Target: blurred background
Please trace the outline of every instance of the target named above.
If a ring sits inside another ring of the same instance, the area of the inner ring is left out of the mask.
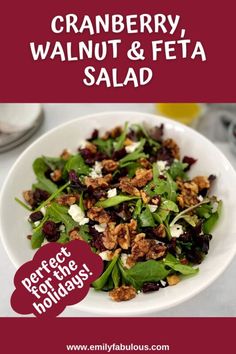
[[[9,170],[19,155],[33,142],[45,132],[69,120],[85,115],[106,111],[127,110],[151,113],[167,117],[188,125],[195,129],[207,137],[223,152],[236,170],[236,103],[229,104],[185,103],[170,103],[140,104],[133,104],[0,104],[0,190]],[[236,316],[235,297],[235,282],[231,282],[235,277],[236,259],[218,280],[200,294],[183,304],[169,310],[160,312],[157,316]],[[0,242],[0,266],[1,270],[0,285],[1,290],[0,301],[0,317],[18,316],[11,308],[9,302],[13,287],[13,280],[15,272],[14,268]],[[63,312],[63,316],[89,316],[89,314],[83,313],[68,308]]]

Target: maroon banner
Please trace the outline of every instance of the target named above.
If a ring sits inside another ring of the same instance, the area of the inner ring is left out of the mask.
[[[91,351],[100,353],[129,352],[135,352],[139,353],[148,352],[167,352],[176,354],[225,353],[229,354],[235,352],[235,346],[234,331],[236,319],[230,318],[158,318],[127,318],[123,319],[117,318],[69,318],[38,320],[39,319],[3,318],[0,319],[1,331],[1,352],[8,354],[25,353],[23,354],[33,353],[37,354],[48,353],[55,353],[60,354],[70,352],[84,352]],[[224,333],[221,332],[224,327]]]
[[[157,102],[207,102],[229,102],[236,101],[235,84],[236,80],[235,11],[235,0],[213,2],[202,0],[195,2],[185,0],[149,1],[130,1],[57,0],[34,2],[27,0],[18,2],[6,1],[1,3],[0,20],[1,41],[0,74],[1,79],[0,102]],[[40,44],[42,51],[40,55]]]

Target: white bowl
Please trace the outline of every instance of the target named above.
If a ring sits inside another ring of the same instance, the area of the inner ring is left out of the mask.
[[[190,128],[172,120],[157,116],[144,113],[126,112],[109,112],[82,117],[62,125],[45,134],[28,147],[18,159],[10,171],[3,187],[0,202],[0,229],[3,243],[10,258],[16,267],[31,259],[34,252],[25,236],[30,233],[30,228],[26,220],[29,213],[14,201],[14,197],[21,197],[22,191],[30,188],[34,180],[34,175],[32,169],[32,163],[35,158],[41,155],[58,156],[65,147],[75,151],[80,142],[90,136],[93,129],[98,128],[102,133],[116,125],[121,125],[128,121],[132,123],[138,123],[145,122],[152,126],[164,123],[165,127],[165,137],[171,137],[177,141],[180,146],[182,155],[194,156],[198,161],[191,169],[191,175],[206,175],[215,174],[217,178],[213,192],[224,202],[223,213],[219,223],[213,233],[209,254],[200,266],[200,271],[196,276],[186,279],[175,286],[166,288],[150,294],[141,294],[131,301],[116,303],[109,298],[107,293],[95,291],[91,289],[89,295],[80,303],[74,306],[79,309],[102,315],[112,316],[143,315],[165,309],[185,301],[198,293],[209,285],[220,275],[230,262],[236,252],[236,209],[235,205],[236,185],[236,174],[233,168],[225,157],[210,141]]]

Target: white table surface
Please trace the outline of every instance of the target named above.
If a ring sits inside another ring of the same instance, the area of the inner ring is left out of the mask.
[[[164,311],[152,314],[153,317],[182,316],[196,317],[201,316],[236,316],[236,256],[230,265],[220,278],[216,280],[213,284],[196,296],[185,303]],[[33,141],[39,136],[50,129],[66,121],[86,114],[104,111],[119,110],[125,110],[142,111],[152,113],[154,112],[154,106],[150,104],[44,104],[45,119],[44,123],[38,132],[28,141],[11,151],[0,154],[0,189],[11,166],[22,151]],[[0,317],[19,317],[11,308],[10,303],[10,297],[14,289],[13,282],[13,278],[16,270],[10,261],[0,242]],[[236,158],[230,152],[227,144],[222,143],[217,145],[229,159],[236,169]],[[90,314],[76,310],[72,308],[68,308],[63,312],[62,316],[73,317],[80,316],[92,316]]]

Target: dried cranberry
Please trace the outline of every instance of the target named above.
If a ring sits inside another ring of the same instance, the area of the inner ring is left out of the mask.
[[[34,206],[38,206],[37,205],[41,204],[41,202],[46,200],[48,199],[50,195],[47,191],[37,188],[36,188],[33,194],[34,204]]]
[[[119,160],[127,155],[127,153],[125,149],[126,148],[123,148],[119,150],[113,152],[112,157],[113,160]]]
[[[35,222],[40,220],[43,219],[44,216],[42,212],[41,211],[38,211],[31,213],[29,217],[32,222]]]
[[[142,292],[145,293],[151,292],[154,291],[158,291],[160,287],[158,283],[148,282],[146,283],[144,283],[142,288]]]
[[[99,134],[99,133],[98,129],[94,129],[92,133],[90,138],[86,140],[91,141],[98,138]]]
[[[122,220],[127,221],[131,219],[132,217],[132,213],[130,212],[128,203],[122,203],[118,208],[116,211],[116,215],[120,217]]]
[[[183,170],[185,171],[189,171],[191,167],[195,162],[196,164],[197,159],[191,158],[193,157],[185,156],[184,156],[182,161],[183,163],[187,163],[189,165]]]
[[[76,170],[70,170],[68,174],[69,180],[71,183],[71,187],[74,188],[78,189],[83,190],[84,188],[81,183],[77,174],[75,171]]]
[[[173,158],[171,152],[168,148],[164,147],[162,147],[158,150],[157,155],[157,160],[164,161],[168,161],[170,165],[173,162]]]
[[[48,242],[54,242],[58,240],[60,236],[59,227],[59,225],[52,221],[46,221],[43,225],[42,230]]]

